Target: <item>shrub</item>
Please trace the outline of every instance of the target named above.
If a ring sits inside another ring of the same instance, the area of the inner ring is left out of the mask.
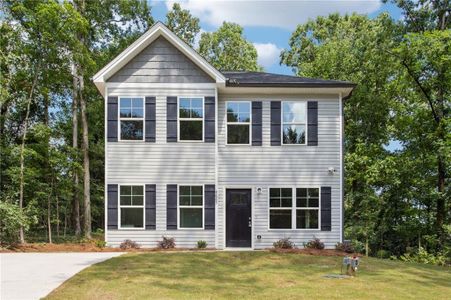
[[[203,240],[199,240],[198,242],[197,240],[197,247],[198,249],[202,249],[206,248],[208,244],[207,243],[207,242]]]
[[[120,249],[124,250],[133,249],[139,249],[140,247],[137,243],[129,239],[125,239],[120,245]]]
[[[446,265],[447,261],[446,253],[440,252],[436,254],[426,252],[428,251],[422,247],[420,247],[416,253],[406,253],[399,258],[403,261],[407,262],[411,262],[427,264],[435,265],[444,266]]]
[[[95,240],[95,246],[99,248],[105,248],[107,243],[103,240]]]
[[[355,253],[354,248],[351,242],[347,242],[345,241],[344,243],[340,243],[340,242],[335,245],[335,249],[339,251],[342,251],[348,253]]]
[[[357,240],[353,240],[351,243],[354,250],[354,252],[359,253],[364,253],[365,251],[365,244]]]
[[[310,242],[304,243],[303,244],[304,248],[311,249],[316,249],[321,250],[325,248],[324,243],[319,240],[321,239],[315,238],[314,239],[309,241]]]
[[[8,245],[12,245],[16,244],[19,240],[19,230],[21,226],[24,228],[24,232],[28,230],[29,224],[28,220],[24,213],[20,211],[19,207],[16,205],[8,202],[0,201],[0,244]]]
[[[295,248],[295,244],[291,241],[290,242],[290,238],[283,238],[273,243],[273,247],[277,249],[291,249]]]
[[[163,236],[162,237],[163,240],[158,242],[158,247],[162,249],[166,249],[175,248],[175,239],[173,238],[171,238]]]
[[[389,251],[382,249],[381,249],[377,251],[376,256],[378,258],[385,259],[390,258],[391,254]]]

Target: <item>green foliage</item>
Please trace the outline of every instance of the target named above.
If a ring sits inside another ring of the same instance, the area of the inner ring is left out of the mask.
[[[407,262],[411,262],[428,264],[435,265],[444,266],[451,263],[449,259],[449,255],[444,252],[439,252],[435,254],[430,253],[425,249],[422,247],[418,247],[417,251],[404,254],[404,255],[400,256],[400,260]]]
[[[354,253],[355,251],[353,246],[352,243],[348,242],[340,243],[340,242],[336,244],[335,247],[336,250],[341,251],[348,253]]]
[[[247,41],[243,35],[243,29],[240,25],[232,23],[224,22],[220,28],[215,32],[206,32],[202,33],[199,43],[199,53],[211,64],[217,69],[227,71],[259,71],[262,69],[257,62],[257,51],[251,42]]]
[[[291,238],[283,238],[273,243],[273,247],[277,249],[291,249],[295,248],[295,244],[289,239]]]
[[[206,241],[204,240],[199,240],[198,242],[197,240],[197,245],[196,245],[198,249],[205,249],[207,246],[208,245]]]
[[[107,244],[104,240],[95,240],[95,243],[96,247],[101,248],[105,248]]]
[[[325,246],[323,242],[318,238],[314,238],[314,239],[307,242],[308,243],[303,243],[304,248],[309,249],[316,249],[321,250],[325,248]]]
[[[19,208],[17,205],[4,201],[0,201],[0,245],[2,246],[15,244],[19,241],[18,238],[19,229],[22,225],[26,230],[28,230],[30,223],[29,219],[25,215]]]
[[[174,3],[171,10],[167,13],[166,17],[167,19],[166,23],[167,27],[189,45],[193,46],[195,39],[196,35],[200,32],[199,19],[192,16],[188,10],[183,10],[179,3]]]
[[[383,259],[387,259],[391,257],[391,255],[389,251],[382,249],[381,249],[377,251],[376,256],[377,257]]]

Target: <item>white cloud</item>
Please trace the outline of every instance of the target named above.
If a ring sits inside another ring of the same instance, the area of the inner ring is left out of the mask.
[[[341,14],[355,12],[365,14],[371,13],[380,8],[382,4],[379,0],[307,0],[303,1],[285,0],[278,1],[272,0],[264,0],[256,1],[247,0],[235,1],[231,0],[227,1],[211,0],[173,0],[166,2],[166,6],[169,10],[174,2],[179,2],[184,9],[188,9],[194,16],[199,17],[201,21],[216,27],[221,25],[223,21],[234,22],[244,26],[263,26],[276,27],[294,30],[295,26],[318,16],[327,16],[328,14],[337,12]]]
[[[253,44],[257,51],[258,55],[258,63],[266,69],[267,69],[273,65],[279,63],[279,57],[280,53],[282,50],[282,48],[278,48],[275,44],[271,43],[255,43]]]

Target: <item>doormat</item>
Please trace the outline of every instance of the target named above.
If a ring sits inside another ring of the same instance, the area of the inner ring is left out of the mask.
[[[353,277],[348,275],[334,274],[327,274],[323,276],[324,278],[337,279],[348,279]]]

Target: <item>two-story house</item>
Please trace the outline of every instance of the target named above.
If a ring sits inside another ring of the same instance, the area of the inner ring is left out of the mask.
[[[117,246],[127,238],[147,247],[155,247],[162,236],[174,237],[178,247],[195,247],[198,240],[206,240],[209,246],[220,249],[231,248],[269,249],[274,241],[288,237],[299,246],[315,237],[320,238],[329,249],[343,238],[343,102],[355,87],[353,83],[255,72],[224,72],[217,70],[161,23],[157,23],[148,31],[95,75],[93,80],[105,99],[105,238],[108,245]]]

